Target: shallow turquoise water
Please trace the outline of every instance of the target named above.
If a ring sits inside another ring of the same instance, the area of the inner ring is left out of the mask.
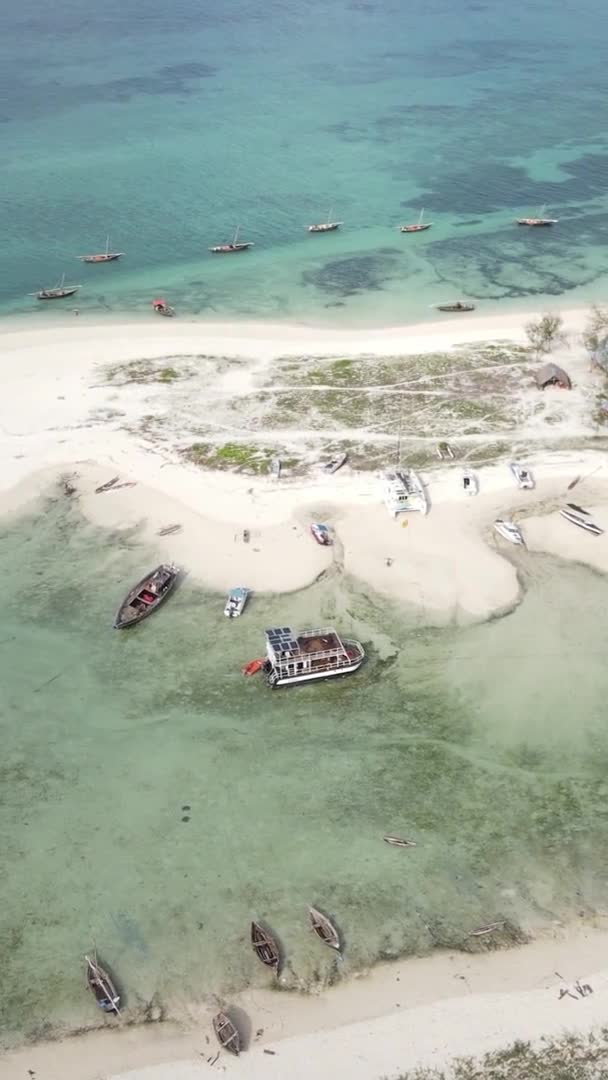
[[[472,928],[501,917],[525,931],[605,905],[605,870],[608,847],[605,710],[608,582],[586,570],[524,555],[521,570],[528,593],[510,616],[468,629],[425,629],[415,614],[393,608],[338,575],[291,597],[256,597],[236,625],[222,618],[223,599],[186,582],[161,613],[130,634],[111,631],[112,614],[127,585],[155,560],[133,537],[113,536],[83,523],[76,505],[57,499],[40,514],[4,527],[0,536],[0,567],[4,584],[3,624],[0,638],[2,905],[0,909],[0,992],[3,1040],[98,1023],[97,1012],[83,989],[82,954],[95,944],[120,978],[131,1017],[153,1000],[180,1016],[189,1001],[225,999],[245,984],[268,982],[247,941],[250,918],[266,918],[283,941],[286,987],[307,986],[359,969],[380,957],[461,945]],[[362,672],[348,680],[275,692],[240,675],[240,664],[261,652],[263,627],[290,622],[297,627],[332,622],[366,642],[369,658]],[[333,914],[345,939],[345,958],[341,968],[307,930],[306,907],[311,902]],[[416,838],[418,848],[400,852],[381,843],[386,830]]]
[[[465,0],[461,4],[359,0],[265,3],[247,0],[137,4],[67,0],[52,10],[28,0],[7,10],[0,48],[2,90],[3,261],[0,271],[0,311],[30,311],[38,306],[26,294],[67,274],[85,285],[76,301],[82,310],[148,309],[150,298],[165,292],[182,313],[376,323],[430,317],[429,305],[466,293],[487,311],[499,304],[535,305],[540,298],[564,296],[579,303],[601,295],[607,281],[608,159],[604,118],[607,76],[600,44],[605,36],[605,5],[598,0],[554,4]],[[209,256],[207,246],[229,238],[238,222],[256,247],[246,255],[225,258]],[[103,246],[107,232],[126,258],[109,266],[81,267],[74,256]],[[535,212],[544,202],[561,221],[556,230],[524,230],[512,225],[515,214]],[[330,208],[346,224],[339,234],[311,237],[303,229]],[[400,221],[416,220],[421,206],[436,225],[426,234],[402,237],[394,228]],[[40,317],[56,317],[58,306],[38,305]]]

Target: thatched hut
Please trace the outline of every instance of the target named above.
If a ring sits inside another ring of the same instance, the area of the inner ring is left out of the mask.
[[[535,380],[538,388],[543,390],[550,386],[556,386],[563,389],[571,389],[571,380],[567,373],[561,368],[553,363],[547,363],[535,373]]]

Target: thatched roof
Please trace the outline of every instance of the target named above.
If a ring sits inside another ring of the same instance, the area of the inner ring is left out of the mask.
[[[543,389],[549,385],[557,385],[563,388],[571,389],[571,381],[569,376],[564,370],[553,363],[547,363],[535,373],[535,378],[538,388]]]

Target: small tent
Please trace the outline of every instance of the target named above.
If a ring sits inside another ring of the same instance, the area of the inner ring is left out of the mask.
[[[534,378],[539,389],[544,389],[548,386],[557,386],[563,389],[571,389],[571,380],[567,373],[562,369],[553,363],[548,363],[538,370]]]

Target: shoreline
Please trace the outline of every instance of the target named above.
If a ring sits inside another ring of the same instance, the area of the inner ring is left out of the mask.
[[[123,1027],[111,1021],[99,1029],[13,1049],[4,1055],[3,1074],[8,1080],[20,1080],[28,1069],[45,1080],[92,1080],[119,1075],[135,1080],[194,1080],[220,1072],[228,1077],[245,1074],[253,1079],[291,1076],[303,1080],[314,1074],[320,1080],[330,1080],[341,1070],[354,1080],[378,1080],[418,1066],[446,1067],[456,1055],[478,1056],[519,1039],[534,1040],[571,1031],[586,1032],[604,1022],[608,991],[608,930],[598,928],[599,914],[594,925],[567,927],[558,924],[532,942],[502,950],[473,953],[445,951],[423,958],[412,957],[378,965],[370,972],[310,995],[278,993],[269,987],[246,990],[226,1004],[242,1026],[247,1043],[239,1061],[217,1053],[210,1020],[218,1004],[189,1003],[182,1024],[173,1020]],[[589,984],[593,992],[582,999],[575,989],[577,980]]]

